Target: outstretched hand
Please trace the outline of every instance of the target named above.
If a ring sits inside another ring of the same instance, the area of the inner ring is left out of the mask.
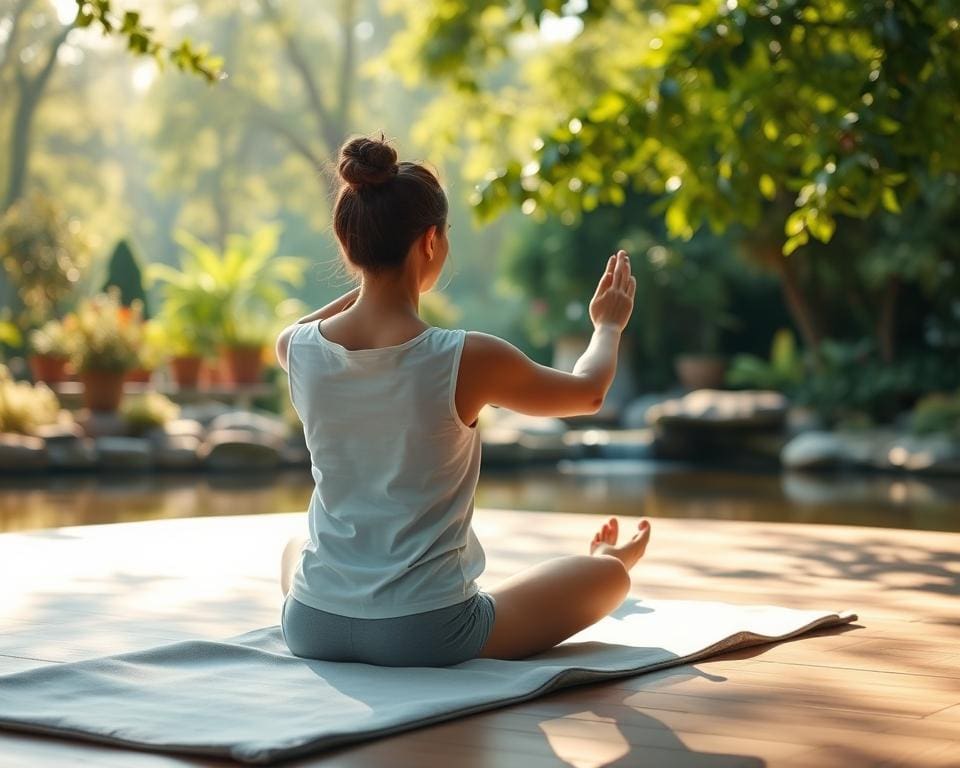
[[[600,279],[595,293],[589,305],[589,314],[595,328],[602,324],[615,326],[620,332],[624,329],[632,313],[637,279],[631,274],[629,257],[625,251],[621,249],[609,258],[604,273]]]

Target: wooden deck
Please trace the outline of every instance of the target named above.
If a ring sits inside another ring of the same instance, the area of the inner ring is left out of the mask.
[[[861,618],[855,625],[781,644],[750,649],[694,665],[564,691],[524,703],[292,762],[284,765],[355,767],[496,766],[598,768],[602,766],[960,766],[960,534],[840,527],[655,519],[648,555],[635,572],[635,595],[650,598],[693,598],[830,610],[853,609]],[[190,638],[222,638],[280,622],[279,557],[287,537],[306,530],[303,512],[228,518],[202,518],[66,528],[0,535],[0,674]],[[601,520],[597,516],[480,510],[474,520],[489,557],[483,587],[524,566],[555,555],[581,551]],[[0,731],[0,766],[139,766],[232,765],[230,761],[176,757]]]

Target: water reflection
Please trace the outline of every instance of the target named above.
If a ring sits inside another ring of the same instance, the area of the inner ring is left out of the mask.
[[[953,531],[960,531],[960,481],[923,479],[894,475],[823,475],[735,473],[648,462],[606,461],[561,462],[558,466],[506,473],[484,470],[477,494],[477,506],[575,513],[837,524]],[[270,475],[232,476],[206,474],[82,476],[3,478],[0,482],[0,532],[169,518],[255,514],[306,510],[313,484],[308,470],[292,470]]]

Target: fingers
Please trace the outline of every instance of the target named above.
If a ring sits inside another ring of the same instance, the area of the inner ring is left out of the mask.
[[[594,298],[598,296],[610,287],[613,277],[613,272],[616,262],[616,255],[612,255],[608,260],[604,273],[601,277],[594,295]]]
[[[621,250],[616,253],[616,266],[614,271],[613,286],[620,290],[625,290],[630,273],[629,261],[625,250]]]
[[[629,281],[627,285],[627,294],[632,300],[635,296],[637,284],[636,276],[631,275],[629,278]]]

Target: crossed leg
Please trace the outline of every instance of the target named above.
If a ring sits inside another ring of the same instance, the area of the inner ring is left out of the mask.
[[[629,571],[643,555],[650,537],[649,521],[641,521],[636,534],[624,544],[617,546],[618,524],[616,518],[611,518],[597,533],[590,545],[590,555],[560,557],[537,565],[516,574],[489,591],[496,601],[496,614],[493,629],[479,656],[485,658],[518,659],[546,650],[605,617],[622,603],[631,586]]]

